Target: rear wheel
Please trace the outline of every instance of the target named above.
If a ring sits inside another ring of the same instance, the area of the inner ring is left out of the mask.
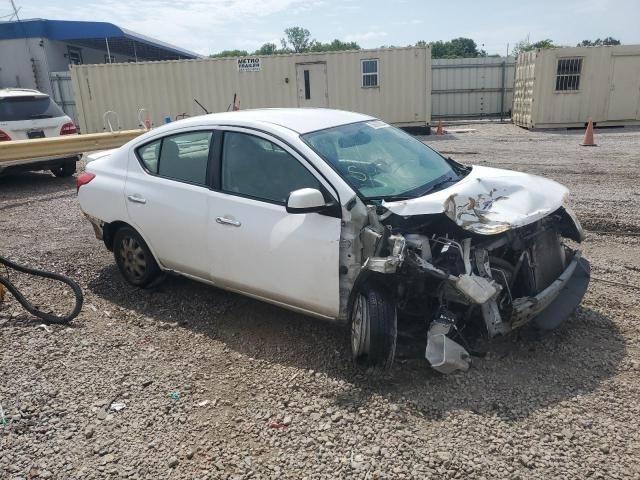
[[[115,235],[114,240],[113,250],[116,263],[122,275],[130,284],[140,287],[146,287],[159,275],[160,271],[158,265],[145,242],[139,234],[133,229],[129,227],[123,227],[118,229]]]
[[[395,302],[378,287],[364,289],[358,293],[354,301],[351,314],[351,349],[354,362],[358,365],[366,367],[379,367],[387,369],[391,367],[394,359],[397,339],[397,315]]]
[[[57,177],[69,177],[73,175],[76,171],[76,161],[75,160],[71,161],[68,161],[59,166],[50,169],[53,174]]]

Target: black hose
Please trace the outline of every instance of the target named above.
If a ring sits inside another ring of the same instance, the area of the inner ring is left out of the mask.
[[[0,263],[16,271],[39,277],[48,278],[64,283],[72,289],[75,296],[75,305],[73,310],[69,314],[61,316],[53,315],[42,311],[38,309],[32,304],[26,298],[7,277],[0,275],[0,282],[28,312],[46,322],[62,324],[67,323],[73,319],[80,313],[83,303],[83,294],[80,286],[73,280],[60,274],[29,268],[15,263],[1,256],[0,257]]]

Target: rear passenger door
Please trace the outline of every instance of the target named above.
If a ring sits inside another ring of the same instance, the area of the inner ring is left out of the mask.
[[[143,237],[162,265],[171,270],[205,279],[209,278],[207,255],[208,172],[209,156],[212,149],[214,133],[210,129],[179,133],[156,139],[137,148],[130,158],[125,189],[126,204],[131,223]]]
[[[336,317],[339,306],[339,290],[338,283],[341,218],[318,213],[290,214],[286,211],[286,202],[290,192],[305,187],[319,189],[331,200],[332,188],[303,158],[285,144],[266,134],[247,130],[231,128],[224,132],[217,164],[218,169],[217,191],[210,191],[208,227],[211,277],[214,282],[245,293],[329,317]]]

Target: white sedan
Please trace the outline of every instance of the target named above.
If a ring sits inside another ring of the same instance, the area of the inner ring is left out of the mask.
[[[505,334],[531,320],[540,328],[555,328],[577,308],[588,285],[589,263],[564,240],[583,241],[583,229],[566,203],[568,190],[556,182],[522,173],[479,166],[467,167],[443,156],[406,133],[367,115],[327,109],[262,109],[194,117],[154,129],[90,163],[77,180],[79,202],[99,238],[114,255],[119,270],[130,284],[146,288],[163,272],[171,272],[321,318],[349,322],[353,358],[364,365],[391,366],[396,349],[398,322],[422,326],[426,359],[441,373],[469,367],[466,332],[482,330],[487,337]],[[482,328],[464,330],[473,323]]]

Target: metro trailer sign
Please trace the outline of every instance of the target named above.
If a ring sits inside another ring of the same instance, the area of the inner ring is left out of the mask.
[[[252,58],[240,58],[237,60],[238,72],[254,72],[261,71],[261,58],[250,57]]]

